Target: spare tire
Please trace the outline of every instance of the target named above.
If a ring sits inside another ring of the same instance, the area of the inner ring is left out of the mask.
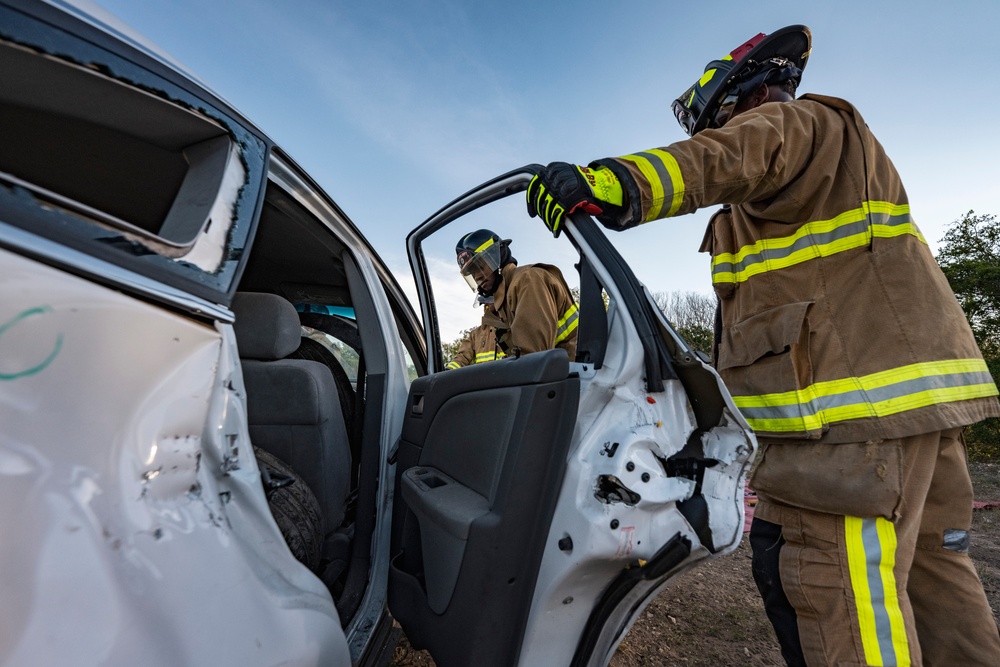
[[[262,480],[272,515],[292,554],[312,571],[318,574],[322,551],[323,537],[323,516],[318,500],[303,479],[286,463],[269,452],[255,446],[254,450],[261,472]]]

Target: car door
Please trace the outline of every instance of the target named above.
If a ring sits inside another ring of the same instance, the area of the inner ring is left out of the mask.
[[[714,371],[673,331],[647,291],[591,218],[572,215],[560,239],[552,239],[537,220],[527,219],[522,193],[538,167],[531,165],[494,179],[444,207],[409,235],[407,242],[424,321],[429,373],[412,382],[397,453],[389,591],[389,608],[415,647],[428,649],[439,665],[605,665],[626,631],[654,594],[680,572],[733,549],[743,533],[743,486],[756,441]],[[512,238],[511,253],[523,260],[557,263],[579,295],[578,351],[572,360],[559,348],[445,371],[442,333],[461,306],[451,286],[463,284],[455,266],[454,240],[479,227]]]

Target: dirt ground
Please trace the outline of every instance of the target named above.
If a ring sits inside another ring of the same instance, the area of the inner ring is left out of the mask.
[[[738,548],[732,553],[685,574],[655,599],[636,622],[612,659],[609,667],[707,667],[784,665],[772,629],[767,620],[750,573],[750,548],[745,536]],[[980,463],[971,465],[976,500],[986,504],[973,512],[971,555],[981,577],[995,617],[1000,621],[1000,463]],[[434,667],[433,659],[423,651],[414,651],[403,636],[397,647],[393,664],[400,667]]]

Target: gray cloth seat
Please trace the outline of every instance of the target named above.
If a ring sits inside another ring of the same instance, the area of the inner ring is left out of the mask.
[[[325,534],[334,531],[342,522],[350,489],[351,455],[347,431],[335,380],[329,368],[322,363],[304,359],[285,359],[300,346],[301,332],[298,315],[290,302],[274,294],[244,292],[234,295],[232,309],[236,317],[234,326],[246,389],[250,437],[253,444],[269,452],[291,466],[305,482],[321,504]]]

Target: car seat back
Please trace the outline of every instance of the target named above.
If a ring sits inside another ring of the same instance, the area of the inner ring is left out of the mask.
[[[335,380],[329,368],[324,364],[304,359],[286,359],[300,346],[301,330],[297,314],[291,303],[276,294],[241,292],[233,296],[232,309],[236,317],[234,325],[246,389],[249,430],[252,442],[290,465],[303,479],[318,499],[324,515],[324,529],[327,534],[335,530],[343,520],[350,487],[351,456],[347,431]]]

